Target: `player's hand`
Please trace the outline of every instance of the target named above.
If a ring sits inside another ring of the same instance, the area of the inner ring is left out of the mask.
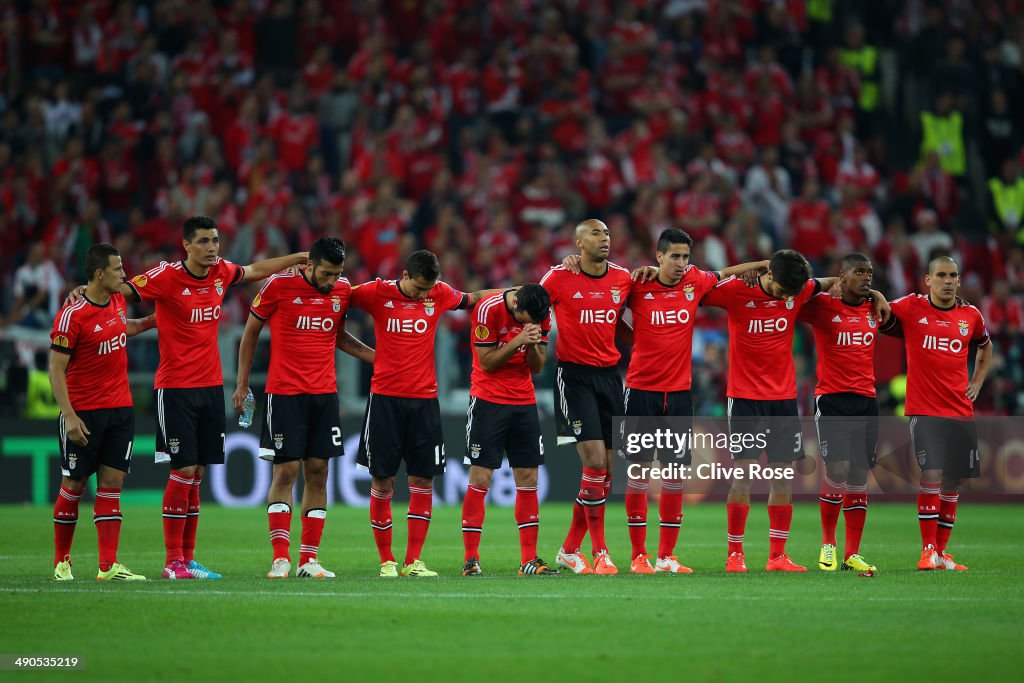
[[[517,341],[516,346],[531,345],[535,345],[541,343],[541,329],[539,325],[531,323],[524,326],[523,330],[517,336]]]
[[[65,306],[79,301],[84,295],[86,288],[83,284],[74,288],[69,292],[67,297],[64,302]]]
[[[565,257],[562,262],[562,265],[573,274],[579,274],[581,271],[580,265],[581,257],[577,254],[572,254]]]
[[[891,309],[887,300],[883,297],[875,297],[874,301],[875,307],[875,312],[880,326],[885,324],[888,320],[891,314]]]
[[[243,403],[250,389],[247,385],[242,385],[237,387],[231,398],[232,404],[237,414],[240,415],[244,412]]]
[[[744,282],[749,287],[757,286],[759,278],[764,271],[760,269],[753,269],[743,273],[738,276],[740,280]]]
[[[648,282],[656,279],[659,271],[656,267],[647,265],[649,266],[643,266],[636,269],[630,274],[633,281],[644,282]]]
[[[973,381],[968,384],[965,393],[969,400],[973,403],[977,398],[980,393],[981,387],[981,383]]]
[[[67,438],[74,443],[80,446],[85,446],[89,443],[87,437],[91,433],[78,415],[73,415],[65,418],[65,430]]]
[[[827,292],[831,297],[836,298],[842,298],[842,288],[840,282],[837,280],[833,285]]]

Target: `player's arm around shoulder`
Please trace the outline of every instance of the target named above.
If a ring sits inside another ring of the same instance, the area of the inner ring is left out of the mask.
[[[375,349],[370,347],[347,331],[345,327],[344,318],[340,323],[336,340],[336,348],[343,352],[371,365],[375,363]]]
[[[239,281],[245,283],[263,280],[273,274],[295,266],[305,266],[308,262],[308,252],[298,252],[285,256],[262,260],[242,267],[242,275]]]
[[[128,319],[126,325],[126,336],[131,337],[136,336],[150,329],[155,329],[157,326],[155,313],[139,319]]]

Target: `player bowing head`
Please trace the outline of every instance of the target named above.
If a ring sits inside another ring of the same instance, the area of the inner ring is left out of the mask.
[[[323,294],[330,294],[344,271],[344,263],[346,256],[345,242],[333,237],[321,237],[311,246],[309,254],[310,262],[305,269],[307,279]]]
[[[769,294],[776,298],[783,299],[797,296],[805,286],[811,277],[811,268],[806,258],[796,251],[787,249],[775,252],[770,259],[768,271],[766,277],[765,288]]]
[[[419,250],[411,254],[407,259],[399,286],[403,293],[412,299],[419,300],[425,299],[440,279],[440,265],[437,256],[428,250]]]
[[[527,284],[510,293],[510,304],[513,309],[516,322],[532,324],[539,324],[547,319],[550,313],[550,298],[546,290],[538,284]]]

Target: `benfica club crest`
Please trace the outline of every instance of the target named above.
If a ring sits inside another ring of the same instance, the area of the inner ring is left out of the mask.
[[[791,297],[786,299],[786,308],[790,310],[794,308],[795,304],[795,303]]]
[[[217,279],[214,283],[214,286],[218,296],[223,296],[224,290],[223,286],[223,282],[221,279]]]
[[[435,303],[433,299],[428,299],[423,300],[426,315],[431,316],[434,314],[435,308]]]
[[[694,285],[687,285],[683,287],[684,293],[688,301],[694,301]]]
[[[958,323],[959,331],[962,336],[968,336],[969,332],[969,327],[967,321],[961,319]]]
[[[332,308],[333,312],[338,313],[341,308],[340,297],[333,296],[335,297],[331,297]]]
[[[611,288],[611,298],[614,303],[620,303],[621,297],[620,290],[617,288]]]
[[[126,324],[127,319],[125,313],[122,309],[118,311],[119,317],[120,319],[123,324]]]
[[[870,328],[875,328],[876,326],[876,321],[874,315],[868,313],[867,317],[867,321]]]

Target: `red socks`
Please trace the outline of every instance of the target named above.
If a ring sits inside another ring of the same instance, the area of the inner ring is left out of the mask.
[[[822,532],[822,544],[837,545],[836,528],[844,497],[845,484],[832,482],[826,475],[822,482],[819,495],[819,504]]]
[[[318,547],[321,541],[326,515],[326,510],[321,508],[315,508],[307,511],[302,517],[302,525],[299,566],[305,565],[308,561],[317,559]]]
[[[867,512],[867,485],[855,486],[847,484],[847,491],[843,499],[843,510],[846,532],[844,559],[859,553],[860,545]]]
[[[183,533],[186,522],[193,482],[193,478],[178,474],[173,469],[169,476],[163,501],[163,523],[167,565],[174,561],[183,559]]]
[[[567,553],[574,553],[579,550],[583,538],[587,531],[587,524],[585,508],[583,503],[578,496],[573,507],[573,514],[571,524],[565,540],[562,547]]]
[[[388,561],[395,561],[392,549],[392,521],[391,500],[394,492],[383,492],[371,487],[370,508],[370,519],[374,537],[382,563]]]
[[[115,563],[122,520],[119,504],[121,490],[114,488],[98,488],[94,505],[94,521],[97,531],[99,550],[99,566],[102,571],[108,571],[111,565]]]
[[[273,559],[283,558],[290,560],[290,530],[292,515],[291,507],[286,503],[269,503],[267,510],[271,542],[273,550]]]
[[[631,559],[647,554],[645,546],[648,509],[647,495],[648,491],[648,482],[629,478],[625,495],[625,504],[628,529],[631,545]]]
[[[519,529],[521,556],[521,565],[537,558],[537,541],[539,529],[539,508],[537,487],[517,487],[515,505],[515,519]]]
[[[663,480],[659,502],[660,532],[658,555],[658,559],[673,556],[679,534],[683,517],[682,509],[683,505],[683,482],[676,480]]]
[[[790,529],[793,512],[792,504],[784,505],[767,505],[770,523],[770,542],[769,559],[777,558],[785,553],[785,547]]]
[[[746,522],[750,506],[746,504],[727,503],[728,528],[728,553],[731,554],[734,552],[743,553],[743,542]]]
[[[594,555],[607,550],[604,534],[604,526],[606,470],[602,469],[585,467],[582,474],[580,491],[578,500],[582,503],[586,517],[587,529],[591,537],[592,549]]]
[[[200,485],[203,477],[197,475],[194,478],[192,488],[189,495],[188,510],[182,534],[182,551],[183,561],[187,563],[194,559],[194,553],[196,542],[196,538],[200,509]]]
[[[937,542],[937,524],[939,516],[940,499],[939,492],[939,482],[931,482],[921,481],[919,485],[919,492],[917,496],[919,523],[923,549],[929,546],[935,547]]]
[[[948,541],[956,519],[956,513],[959,495],[956,491],[951,493],[941,493],[939,497],[939,516],[937,521],[936,548],[940,554],[945,552]]]
[[[79,502],[82,495],[82,491],[76,492],[61,485],[55,505],[53,517],[54,531],[54,549],[55,553],[54,566],[69,557],[78,517]]]
[[[429,528],[432,508],[432,487],[416,487],[409,485],[410,498],[407,516],[408,526],[408,542],[405,563],[407,565],[420,558],[421,551]]]
[[[463,502],[462,517],[462,530],[465,552],[464,561],[474,558],[479,559],[479,546],[482,534],[482,530],[485,514],[485,498],[489,488],[469,485]]]

